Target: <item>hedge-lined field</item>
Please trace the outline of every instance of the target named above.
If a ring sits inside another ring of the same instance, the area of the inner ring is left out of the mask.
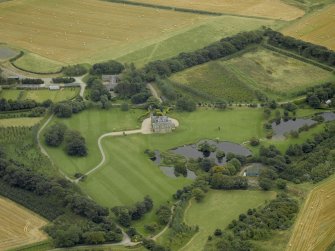
[[[239,214],[243,213],[250,208],[256,208],[261,205],[267,200],[275,199],[275,192],[249,191],[218,191],[212,190],[206,195],[205,200],[198,204],[195,200],[191,201],[191,205],[185,214],[185,219],[188,225],[199,225],[199,231],[189,243],[185,247],[181,249],[182,251],[203,250],[209,235],[213,235],[214,231],[218,228],[224,230],[231,221],[238,218]]]
[[[303,90],[307,87],[327,82],[335,79],[334,74],[318,67],[284,55],[273,52],[272,51],[260,48],[258,50],[246,53],[241,56],[233,58],[222,63],[235,73],[238,77],[243,79],[249,84],[266,92],[278,94],[287,96],[288,95],[298,91]]]
[[[234,102],[249,102],[254,100],[255,98],[254,92],[251,86],[248,86],[248,84],[238,78],[235,74],[225,67],[222,61],[212,61],[212,62],[191,68],[179,73],[173,75],[170,79],[173,81],[196,89],[197,91],[202,92],[216,98]]]
[[[47,239],[47,235],[38,229],[42,227],[48,223],[45,220],[41,218],[24,208],[4,198],[0,197],[0,226],[1,224],[0,233],[0,249],[5,250],[16,247],[36,242],[42,241]]]
[[[159,5],[176,7],[197,10],[226,13],[241,15],[260,17],[273,18],[271,19],[291,20],[295,19],[304,15],[304,11],[294,6],[285,3],[285,2],[278,0],[266,1],[268,0],[253,0],[249,1],[239,0],[204,0],[206,1],[188,0],[183,1],[175,0],[130,0],[136,2],[146,3]]]

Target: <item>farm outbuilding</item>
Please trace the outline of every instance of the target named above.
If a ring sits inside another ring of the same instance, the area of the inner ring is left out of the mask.
[[[49,90],[60,90],[60,86],[55,85],[51,85],[50,87],[49,85]]]

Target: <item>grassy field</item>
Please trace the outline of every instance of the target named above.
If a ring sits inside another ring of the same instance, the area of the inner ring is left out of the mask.
[[[47,239],[47,235],[46,235],[38,229],[42,227],[48,223],[45,220],[41,218],[24,208],[4,198],[0,197],[0,250],[4,250],[32,243],[41,241]]]
[[[222,61],[212,61],[212,62],[191,68],[176,74],[169,79],[178,83],[187,85],[192,88],[216,98],[223,98],[224,100],[238,102],[246,102],[254,100],[255,98],[252,87],[241,80],[225,67]]]
[[[282,31],[284,34],[298,38],[307,41],[325,46],[335,51],[335,31],[334,27],[335,19],[335,6],[334,4],[327,7],[312,13],[312,14],[308,15],[300,20],[285,28]]]
[[[53,101],[54,102],[58,102],[66,100],[69,100],[75,97],[79,94],[79,88],[64,88],[60,90],[51,91],[47,89],[33,90],[13,90],[15,89],[2,90],[0,93],[0,98],[4,98],[8,100],[10,99],[15,100],[24,100],[29,99],[34,100],[38,102],[42,102],[49,99]]]
[[[261,17],[265,17],[274,19],[291,20],[295,19],[304,15],[304,11],[296,7],[287,4],[282,1],[278,0],[266,1],[268,0],[253,0],[249,1],[237,0],[204,0],[206,1],[188,0],[183,1],[175,0],[133,0],[133,1],[160,5],[177,7],[191,9],[234,14],[241,15]]]
[[[4,119],[0,119],[0,127],[12,127],[10,126],[18,127],[20,126],[31,127],[35,125],[40,122],[42,118],[38,117],[39,118],[30,118],[25,117],[21,118],[14,118]]]
[[[119,57],[126,54],[173,35],[185,27],[189,27],[210,18],[203,15],[190,14],[171,11],[157,10],[141,7],[110,3],[98,0],[88,0],[84,2],[77,0],[70,1],[64,0],[21,0],[7,2],[0,4],[0,15],[1,19],[0,30],[2,41],[19,48],[23,48],[30,52],[63,64],[80,63],[89,63]]]
[[[255,51],[246,53],[243,55],[223,62],[224,66],[234,73],[240,78],[256,88],[258,88],[271,94],[278,94],[282,97],[286,97],[291,94],[307,87],[327,82],[335,79],[334,74],[313,65],[264,49],[259,49]]]
[[[312,190],[307,199],[303,208],[302,208],[294,227],[293,233],[286,249],[286,251],[302,251],[321,250],[325,250],[333,243],[335,236],[334,218],[335,214],[334,210],[335,206],[335,202],[334,198],[335,194],[335,177],[333,176],[323,182]]]
[[[183,30],[172,36],[130,53],[117,59],[125,63],[134,62],[136,65],[141,66],[153,60],[164,59],[175,56],[181,52],[187,52],[199,49],[213,42],[215,42],[225,37],[233,35],[239,32],[254,30],[260,28],[262,25],[271,27],[274,29],[278,28],[284,23],[279,21],[257,19],[253,19],[231,16],[222,16],[218,17],[214,17],[193,27],[193,26]]]
[[[55,164],[61,168],[67,174],[71,176],[77,172],[81,172],[83,173],[88,171],[100,161],[101,157],[98,147],[97,140],[102,134],[113,131],[129,130],[130,129],[139,128],[140,124],[137,120],[144,112],[141,110],[131,110],[128,112],[122,112],[117,108],[108,110],[88,109],[76,115],[69,119],[55,119],[54,122],[61,122],[68,126],[69,128],[77,130],[85,137],[87,144],[89,153],[87,157],[81,158],[67,156],[64,151],[63,151],[58,148],[54,148],[48,147],[47,149],[53,158]]]
[[[188,244],[181,249],[182,251],[191,250],[203,250],[209,235],[213,235],[214,230],[218,228],[222,229],[226,228],[231,221],[238,218],[239,214],[244,213],[250,208],[256,208],[262,205],[267,200],[272,200],[275,196],[275,192],[249,191],[217,191],[211,190],[206,196],[203,202],[197,204],[193,199],[191,202],[191,207],[185,212],[185,221],[190,225],[199,225],[199,231]]]
[[[60,71],[62,67],[60,63],[51,60],[32,53],[25,53],[23,57],[21,57],[18,59],[13,63],[16,67],[30,71],[35,71],[39,73],[47,73],[51,72],[51,73]]]
[[[81,188],[91,197],[101,204],[107,206],[112,206],[132,203],[140,199],[147,194],[153,197],[156,205],[166,201],[177,189],[190,182],[184,178],[172,179],[164,175],[147,157],[144,153],[144,149],[157,149],[163,151],[183,144],[192,143],[204,138],[219,138],[223,140],[230,140],[236,142],[242,142],[249,139],[253,136],[263,137],[262,124],[262,110],[241,109],[222,111],[207,110],[203,109],[193,113],[178,113],[170,115],[180,120],[181,125],[174,133],[165,135],[129,135],[125,137],[109,137],[102,141],[107,157],[105,164],[96,172],[89,176],[85,182],[80,183]],[[110,111],[94,110],[87,110],[69,119],[60,120],[73,129],[79,130],[86,139],[90,154],[84,158],[69,158],[61,148],[46,148],[57,166],[68,175],[73,175],[77,172],[86,172],[99,163],[101,157],[98,151],[97,140],[100,135],[109,131],[135,128],[139,126],[137,119],[143,111],[122,112],[116,109],[111,109]],[[221,131],[217,130],[220,125]]]

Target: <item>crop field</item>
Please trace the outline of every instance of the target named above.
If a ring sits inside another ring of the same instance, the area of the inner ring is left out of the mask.
[[[335,51],[335,31],[334,27],[335,19],[335,6],[334,4],[308,15],[300,20],[285,28],[282,31],[284,34],[317,44],[325,46]]]
[[[2,90],[0,93],[0,98],[4,98],[8,100],[10,99],[15,100],[24,100],[29,99],[34,100],[38,102],[42,102],[49,99],[53,101],[54,102],[58,102],[66,100],[69,100],[77,96],[79,92],[79,88],[64,88],[60,90],[55,90],[51,91],[47,89],[31,90],[16,90],[12,89],[6,90]]]
[[[212,190],[206,195],[205,200],[198,204],[195,200],[191,201],[191,205],[187,210],[185,214],[185,220],[188,225],[199,225],[199,231],[191,240],[188,244],[181,249],[182,251],[203,250],[209,235],[213,235],[216,228],[225,229],[232,220],[238,218],[239,214],[244,213],[250,208],[256,208],[262,205],[267,200],[275,199],[275,192],[249,191],[218,191]],[[214,217],[207,217],[211,215]]]
[[[251,101],[255,98],[252,87],[241,80],[232,72],[227,69],[221,61],[213,61],[205,64],[188,69],[182,72],[178,73],[174,75],[169,79],[180,84],[184,84],[199,91],[207,94],[213,97],[218,98],[222,98],[228,101],[242,102],[246,102]]]
[[[20,118],[16,118],[0,119],[0,127],[18,127],[22,126],[27,127],[31,127],[37,124],[41,121],[42,118],[31,118],[24,117]]]
[[[6,199],[0,198],[0,250],[4,250],[45,240],[48,236],[39,230],[42,227],[48,223],[45,220],[37,216],[31,212],[12,202]]]
[[[279,0],[252,0],[248,1],[238,0],[204,0],[206,1],[188,0],[183,1],[175,0],[134,0],[132,1],[139,2],[160,5],[176,7],[189,9],[223,13],[250,16],[271,18],[272,19],[291,20],[295,19],[304,15],[304,11],[294,6],[289,5]]]
[[[322,183],[312,190],[307,199],[304,206],[301,211],[295,225],[292,236],[286,249],[286,251],[302,251],[325,250],[332,244],[335,238],[335,228],[334,224],[335,214],[334,207],[335,209],[335,202],[334,198],[335,194],[335,177],[333,176],[326,181]]]
[[[199,24],[197,26],[185,29],[170,37],[164,39],[153,44],[125,55],[116,59],[126,63],[133,62],[138,66],[143,66],[144,64],[154,60],[164,59],[178,55],[181,52],[187,52],[202,48],[213,42],[215,42],[225,37],[233,35],[239,32],[246,31],[255,30],[264,25],[274,29],[278,28],[283,24],[281,21],[258,19],[254,19],[232,16],[222,16],[218,17],[213,17],[207,21]]]
[[[1,40],[16,47],[24,49],[41,57],[50,59],[56,63],[66,64],[77,63],[91,63],[112,58],[116,58],[170,36],[186,27],[190,27],[210,18],[203,15],[190,14],[171,11],[157,10],[142,7],[117,4],[96,0],[81,1],[53,0],[48,1],[40,0],[20,0],[5,2],[0,5],[0,13],[1,21],[0,26]],[[21,63],[25,64],[23,56]]]
[[[240,79],[244,79],[248,83],[256,88],[271,93],[276,93],[282,96],[304,89],[307,87],[327,82],[327,81],[334,80],[335,77],[333,73],[312,65],[274,52],[264,49],[259,49],[255,51],[246,53],[239,57],[236,57],[223,62],[224,66],[236,74]]]

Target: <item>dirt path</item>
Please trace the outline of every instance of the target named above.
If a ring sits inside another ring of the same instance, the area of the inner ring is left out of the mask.
[[[153,86],[152,84],[148,83],[147,86],[148,87],[150,91],[153,96],[154,97],[159,100],[160,104],[161,103],[163,102],[159,95],[158,94],[156,90]]]

